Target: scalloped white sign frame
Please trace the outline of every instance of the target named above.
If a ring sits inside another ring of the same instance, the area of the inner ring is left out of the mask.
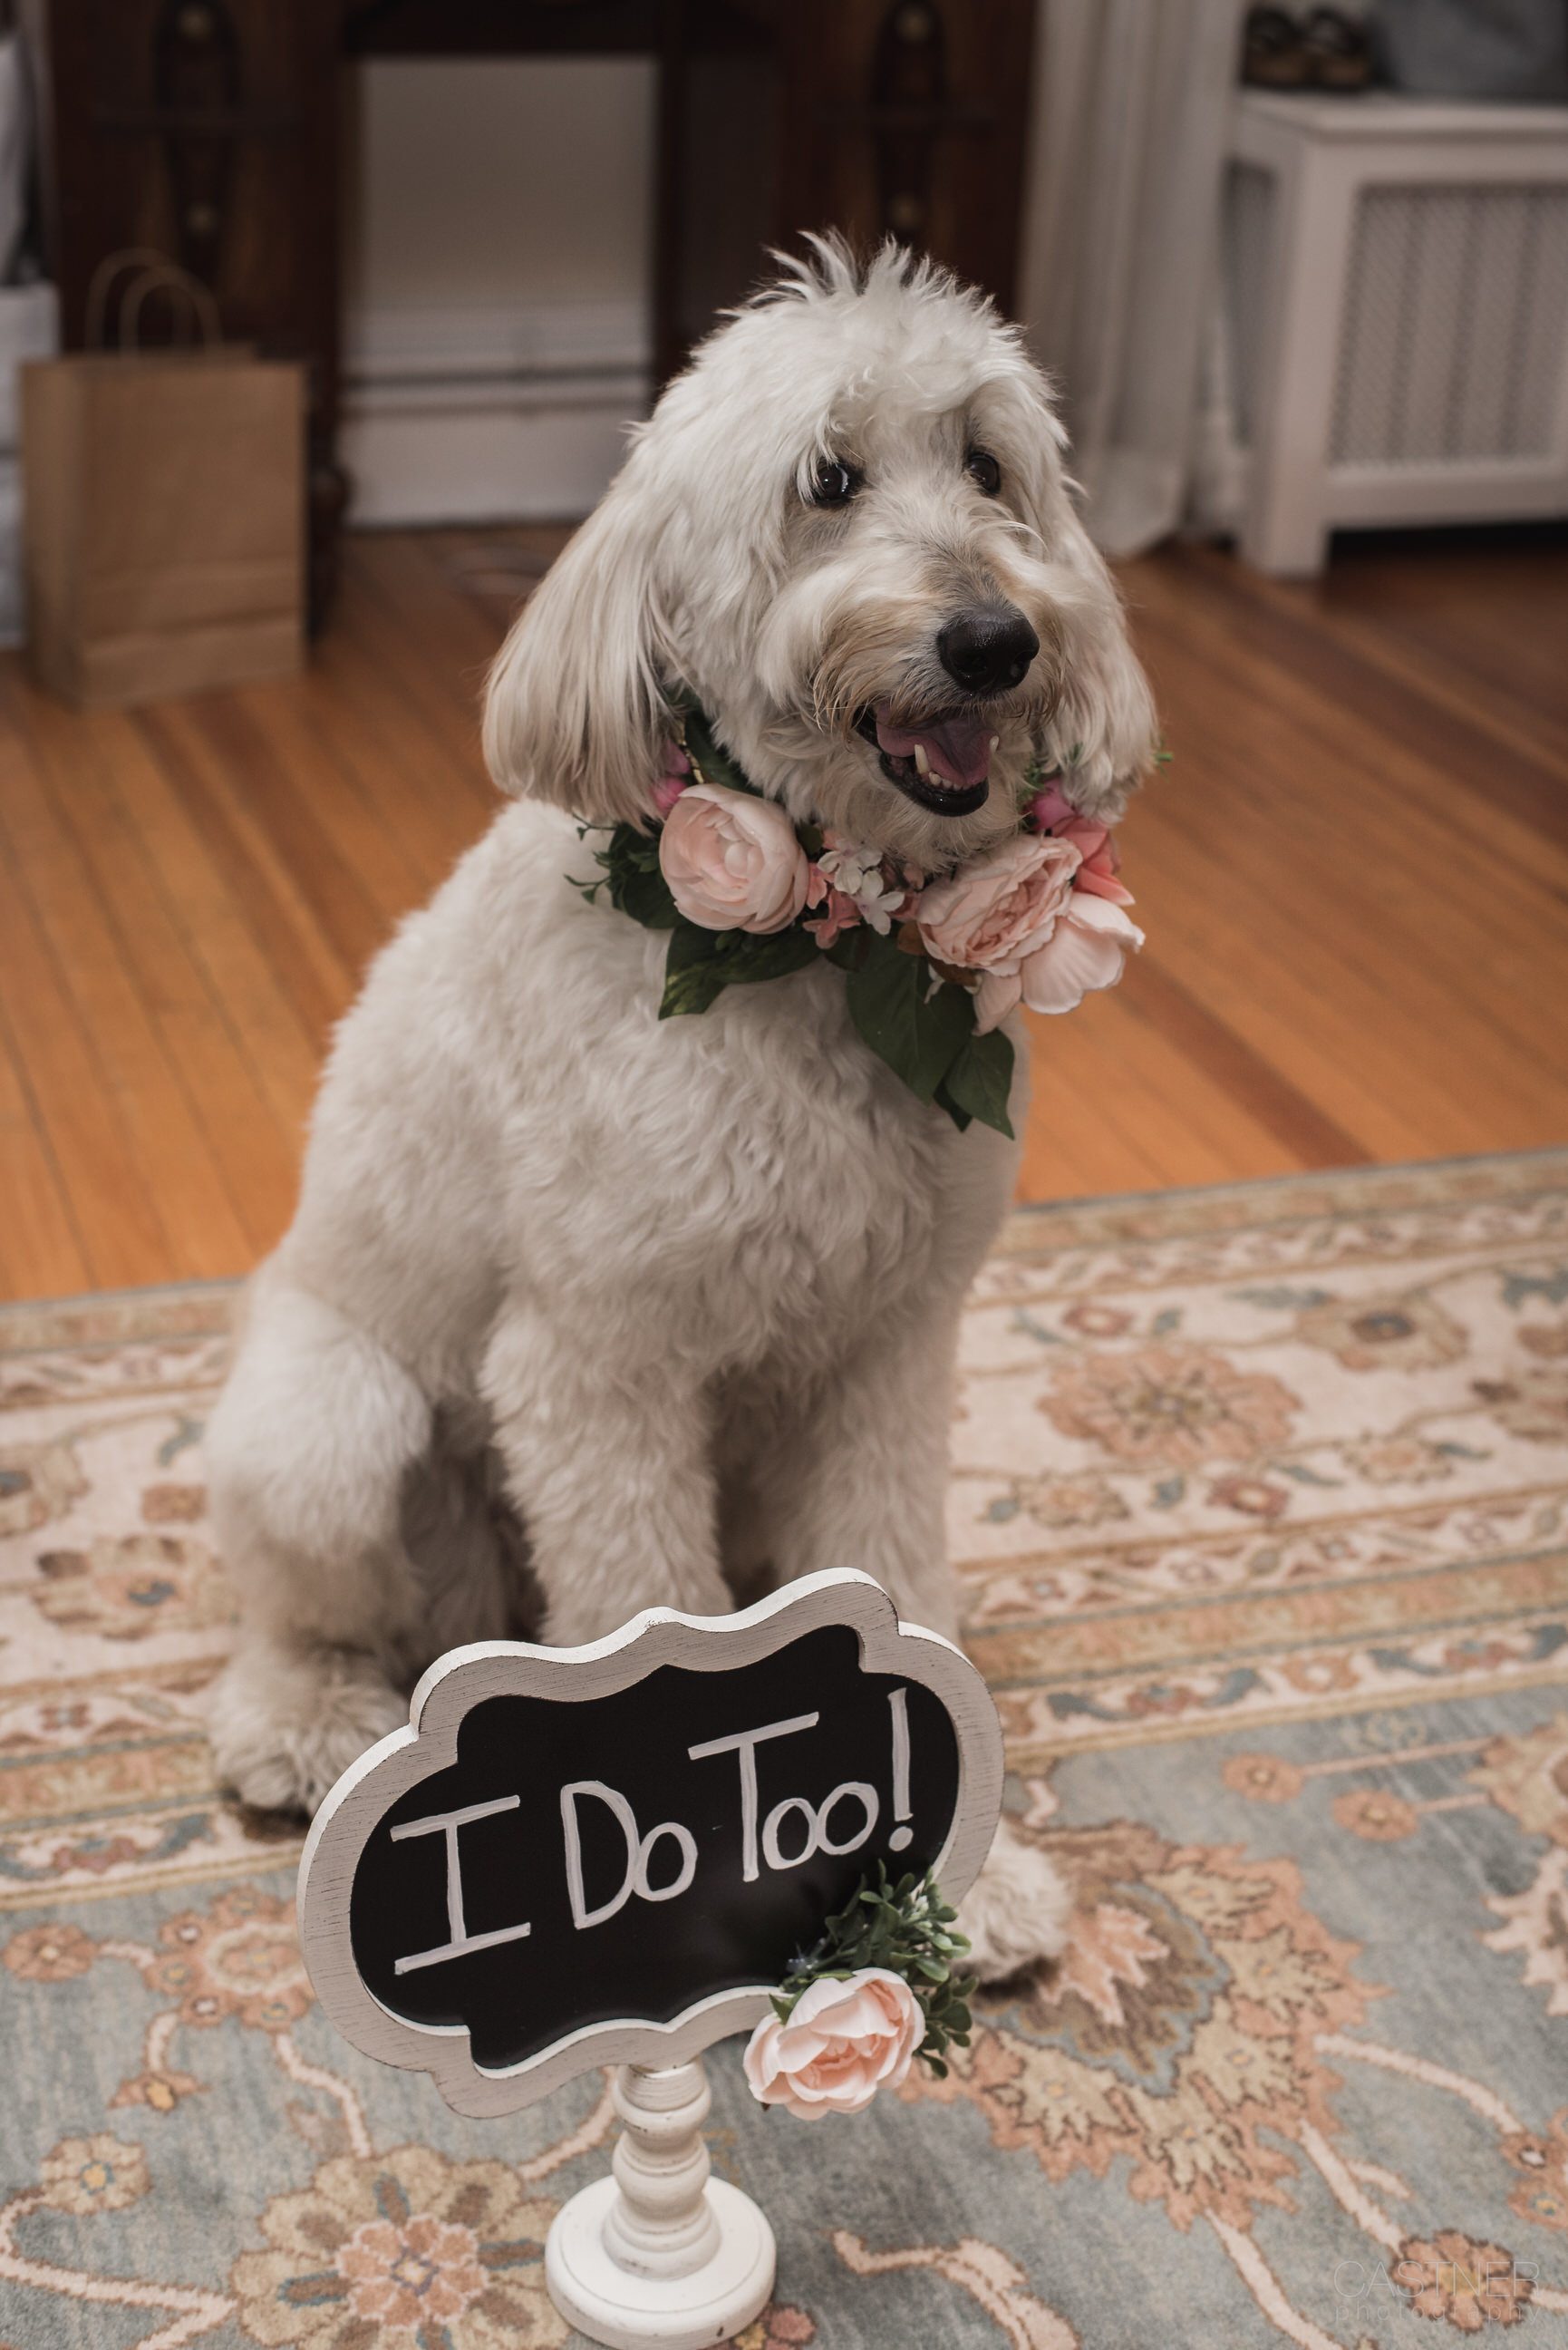
[[[410,1724],[378,1742],[337,1781],[314,1821],[299,1866],[298,1908],[303,1960],[323,2009],[350,2043],[393,2066],[430,2072],[449,2106],[470,2117],[492,2117],[531,2105],[584,2069],[620,2064],[673,2066],[765,2016],[775,1982],[729,1989],[699,2001],[665,2023],[634,2019],[588,2024],[505,2069],[483,2069],[473,2061],[466,2024],[420,2024],[391,2013],[361,1980],[351,1947],[348,1904],[364,1845],[389,1810],[423,1781],[457,1762],[459,1726],[472,1708],[499,1695],[579,1700],[616,1694],[665,1666],[719,1674],[762,1660],[824,1626],[849,1626],[859,1638],[861,1669],[921,1684],[937,1697],[953,1723],[960,1778],[952,1824],[935,1867],[946,1898],[957,1902],[979,1875],[1000,1818],[1003,1773],[1002,1734],[993,1702],[974,1666],[943,1636],[899,1621],[890,1598],[868,1575],[842,1568],[807,1576],[730,1617],[696,1617],[664,1609],[646,1610],[603,1641],[558,1649],[515,1642],[482,1642],[452,1650],[431,1666],[412,1693]]]

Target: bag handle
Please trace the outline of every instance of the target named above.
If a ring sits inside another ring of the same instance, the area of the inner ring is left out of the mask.
[[[84,339],[88,349],[103,348],[104,322],[110,289],[118,277],[130,268],[140,272],[121,296],[118,316],[118,347],[137,346],[141,307],[149,294],[161,289],[183,295],[200,328],[204,348],[222,343],[223,330],[217,305],[209,288],[153,248],[129,248],[106,257],[95,271],[87,296]]]

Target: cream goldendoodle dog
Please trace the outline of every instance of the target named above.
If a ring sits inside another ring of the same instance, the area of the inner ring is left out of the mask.
[[[317,1108],[295,1225],[253,1284],[238,1357],[208,1436],[213,1513],[244,1606],[240,1645],[212,1717],[221,1769],[251,1803],[312,1807],[364,1747],[403,1721],[413,1677],[454,1643],[524,1633],[570,1645],[598,1638],[649,1604],[708,1614],[825,1565],[872,1571],[908,1617],[951,1634],[959,1613],[942,1537],[946,1438],[957,1321],[964,1293],[1010,1203],[1017,1151],[1002,1134],[924,1105],[860,1039],[830,963],[724,992],[701,1017],[658,1019],[666,939],[573,884],[596,879],[594,826],[648,821],[669,750],[671,694],[693,695],[732,759],[791,815],[937,877],[1012,839],[1030,763],[1060,768],[1075,808],[1114,816],[1151,754],[1152,712],[1108,577],[1073,511],[1046,384],[985,301],[889,246],[865,269],[829,244],[715,333],[661,400],[616,481],[521,615],[490,679],[484,743],[497,782],[519,797],[381,955],[337,1035]],[[1036,1853],[1004,1838],[966,1908],[980,1959],[992,1973],[1060,1944],[1061,1888]]]

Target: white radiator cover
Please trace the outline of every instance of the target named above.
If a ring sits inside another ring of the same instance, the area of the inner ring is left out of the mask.
[[[1487,519],[1568,514],[1568,109],[1472,105],[1386,98],[1333,100],[1245,94],[1240,102],[1224,200],[1219,346],[1227,380],[1220,398],[1244,464],[1230,469],[1234,513],[1204,517],[1240,525],[1244,553],[1268,571],[1317,570],[1334,525]]]
[[[1552,455],[1568,342],[1568,186],[1364,187],[1355,209],[1329,453],[1334,465],[1419,463],[1545,458]]]

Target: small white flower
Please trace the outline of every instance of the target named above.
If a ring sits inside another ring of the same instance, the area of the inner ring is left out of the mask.
[[[864,920],[879,934],[888,933],[893,912],[900,906],[907,893],[903,886],[890,887],[884,877],[880,854],[875,849],[853,843],[826,847],[816,862],[832,887],[854,901]]]

